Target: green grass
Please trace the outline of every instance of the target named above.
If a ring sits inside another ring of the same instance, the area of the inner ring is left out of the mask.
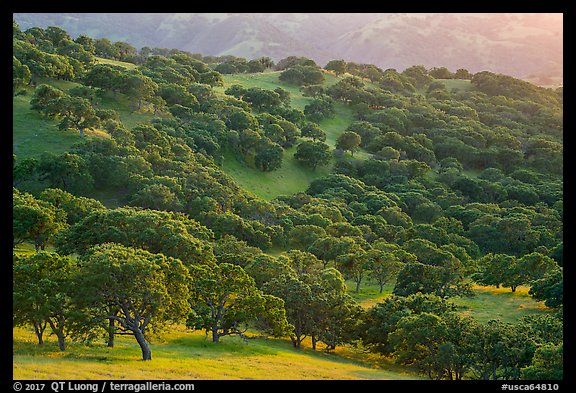
[[[394,288],[394,283],[384,285],[382,293],[379,292],[379,285],[369,282],[371,281],[364,280],[361,284],[358,292],[355,291],[356,285],[352,280],[346,280],[346,284],[348,289],[348,294],[361,306],[366,309],[371,307],[382,301],[386,298],[392,295],[392,292]]]
[[[293,147],[285,151],[282,167],[276,171],[264,173],[241,162],[230,153],[226,154],[222,169],[243,187],[261,198],[269,200],[280,195],[289,195],[306,190],[312,180],[330,173],[334,160],[327,166],[318,167],[315,172],[303,166],[292,157],[297,149]],[[34,89],[28,89],[28,94],[13,97],[13,150],[19,159],[38,156],[47,151],[59,154],[70,150],[73,145],[83,140],[75,130],[62,131],[57,128],[57,120],[45,118],[37,112],[30,110],[30,101]],[[283,83],[278,78],[280,71],[254,74],[236,74],[224,76],[224,86],[214,89],[220,94],[231,85],[237,83],[247,87],[257,87],[272,90],[279,86],[291,93],[291,105],[301,110],[311,99],[302,95],[298,86]],[[147,111],[132,111],[130,103],[124,95],[108,93],[98,102],[100,108],[117,110],[122,121],[128,128],[150,121],[154,115]],[[342,103],[336,103],[336,115],[319,123],[321,127],[326,133],[327,137],[326,143],[334,149],[336,139],[354,119],[351,109]],[[73,82],[49,79],[42,81],[65,91],[79,85]],[[86,130],[87,138],[98,137],[110,137],[102,130]],[[325,86],[336,83],[338,78],[326,73]],[[122,63],[98,58],[99,62],[121,65],[125,67],[131,67],[130,63]],[[365,158],[366,153],[360,151],[355,154],[355,158]]]
[[[289,92],[291,100],[291,106],[297,109],[303,110],[306,104],[313,100],[309,97],[304,97],[301,92],[299,86],[282,82],[278,79],[282,71],[274,71],[269,72],[246,74],[223,74],[223,86],[215,88],[216,92],[223,93],[229,87],[234,84],[238,84],[246,88],[256,87],[262,89],[273,90],[279,87]],[[325,80],[323,84],[326,87],[336,83],[339,79],[333,75],[324,72]]]
[[[304,97],[300,91],[300,87],[295,85],[285,83],[279,80],[280,71],[271,72],[248,74],[228,74],[224,75],[224,85],[214,89],[221,94],[229,87],[234,84],[240,84],[246,88],[257,87],[263,89],[273,90],[279,87],[289,92],[291,100],[291,106],[297,109],[303,110],[306,105],[313,100],[309,97]],[[320,127],[326,132],[327,136],[326,143],[334,147],[336,139],[354,119],[353,113],[351,109],[343,103],[337,102],[335,105],[336,112],[335,116],[324,120],[320,123]],[[323,85],[326,87],[338,82],[339,78],[325,72],[325,80]]]
[[[270,172],[262,172],[243,163],[230,153],[225,154],[222,169],[245,189],[262,198],[268,200],[281,195],[291,195],[295,193],[305,191],[313,180],[330,173],[334,163],[334,159],[326,166],[319,167],[314,171],[301,165],[293,157],[297,148],[293,147],[285,150],[281,169]],[[257,87],[263,89],[273,90],[279,86],[290,93],[292,107],[303,110],[306,104],[310,102],[311,98],[303,96],[298,86],[284,83],[278,79],[280,72],[267,72],[252,74],[224,74],[224,86],[215,89],[220,95],[233,84],[240,84],[246,88]],[[352,110],[342,103],[335,103],[336,115],[319,123],[321,127],[326,133],[326,142],[333,150],[337,138],[348,126],[354,119]],[[325,74],[326,79],[323,85],[328,86],[339,81],[334,75]],[[365,158],[366,152],[357,152],[354,158]]]
[[[486,287],[478,285],[473,285],[474,297],[454,297],[449,300],[457,306],[461,314],[470,316],[483,323],[493,319],[498,319],[504,322],[514,323],[524,316],[544,314],[552,311],[542,303],[535,300],[528,294],[529,287],[519,286],[513,294],[510,288],[504,288]],[[355,283],[347,279],[348,292],[358,304],[365,308],[369,308],[388,297],[392,295],[394,284],[385,284],[382,295],[379,292],[379,286],[366,280],[361,283],[359,292],[355,292]]]
[[[124,68],[129,69],[134,69],[138,66],[136,64],[132,63],[125,62],[109,59],[98,57],[96,57],[96,62],[99,64],[107,64],[124,67]]]
[[[435,81],[442,82],[449,91],[453,89],[466,91],[470,90],[474,88],[474,86],[472,85],[470,80],[450,79],[435,79]]]
[[[30,104],[31,92],[26,95],[21,95],[13,98],[13,151],[19,159],[37,156],[47,151],[59,154],[70,150],[71,146],[76,143],[80,142],[81,138],[78,132],[70,131],[60,131],[57,126],[57,121],[48,119],[37,112],[30,110]]]
[[[326,166],[319,167],[314,171],[303,166],[292,157],[297,149],[293,147],[285,150],[281,168],[270,172],[263,172],[240,161],[230,152],[225,155],[222,168],[224,172],[231,176],[241,187],[249,191],[262,199],[269,200],[281,195],[291,195],[298,192],[305,192],[311,181],[319,177],[329,174],[333,163]]]
[[[47,337],[45,344],[38,347],[33,331],[25,328],[14,328],[13,333],[13,379],[118,379],[143,380],[246,379],[269,380],[292,379],[326,380],[345,379],[419,379],[408,369],[396,367],[374,355],[367,362],[354,348],[344,348],[333,353],[311,349],[307,345],[301,349],[294,349],[288,339],[270,339],[261,337],[245,340],[238,337],[225,337],[215,344],[201,332],[191,332],[181,327],[177,327],[163,338],[154,340],[150,347],[152,351],[152,361],[146,362],[141,360],[141,352],[133,337],[125,336],[117,337],[114,348],[107,348],[103,342],[86,345],[78,343],[69,343],[66,352],[60,352],[53,337]],[[386,369],[378,367],[375,363],[387,365]]]
[[[287,338],[275,339],[248,334],[252,339],[244,340],[238,337],[224,337],[217,345],[202,332],[192,332],[181,326],[175,326],[162,337],[151,339],[152,361],[143,363],[140,350],[132,336],[118,336],[114,348],[107,348],[102,340],[87,345],[76,342],[68,342],[66,352],[59,352],[55,337],[45,334],[45,345],[38,346],[32,329],[21,327],[13,328],[13,379],[121,379],[136,380],[253,379],[260,380],[303,379],[320,380],[355,379],[418,379],[417,375],[409,369],[395,365],[390,359],[346,345],[330,353],[325,352],[321,343],[316,351],[311,349],[309,339],[304,340],[302,349],[295,349]],[[462,314],[471,316],[484,323],[492,319],[499,319],[505,322],[514,322],[524,315],[547,313],[548,309],[527,294],[528,288],[519,287],[514,294],[507,288],[473,286],[476,298],[453,298],[452,301],[458,305]],[[349,292],[365,309],[391,295],[393,285],[386,285],[381,295],[378,290],[378,286],[369,282],[362,283],[359,293],[354,292],[354,283],[348,280]],[[32,252],[23,245],[20,252]]]
[[[519,286],[514,293],[508,288],[499,288],[474,285],[473,289],[476,296],[469,298],[466,297],[454,298],[453,301],[464,315],[469,315],[481,322],[487,322],[492,319],[498,319],[504,322],[508,322],[513,323],[517,321],[523,316],[549,313],[550,309],[546,307],[543,303],[535,300],[528,294],[529,287]]]
[[[45,152],[51,152],[59,154],[69,151],[73,145],[82,141],[78,131],[74,130],[58,130],[59,121],[55,119],[48,119],[38,112],[30,110],[30,101],[34,92],[34,88],[26,88],[26,95],[13,96],[13,152],[20,158],[35,157]],[[118,112],[122,122],[130,129],[137,124],[149,122],[154,116],[151,112],[145,110],[139,111],[132,111],[130,102],[124,95],[108,93],[98,102],[98,107],[104,109],[112,109]],[[66,92],[80,84],[74,82],[51,79],[45,79],[38,82],[49,84]],[[104,130],[85,130],[86,138],[106,138],[110,137]]]

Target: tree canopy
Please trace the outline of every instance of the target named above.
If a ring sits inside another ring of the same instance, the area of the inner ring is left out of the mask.
[[[60,27],[32,28],[25,31],[13,26],[13,94],[31,124],[58,137],[75,136],[76,144],[56,149],[47,140],[41,151],[13,154],[14,325],[32,326],[40,344],[48,326],[65,350],[65,340],[107,335],[110,346],[116,334],[134,335],[145,360],[151,360],[149,339],[172,323],[207,332],[215,343],[230,335],[246,336],[248,331],[290,339],[295,348],[322,343],[328,351],[342,345],[357,345],[415,369],[432,379],[509,379],[555,377],[562,357],[563,263],[563,90],[544,88],[505,75],[416,65],[401,71],[334,59],[323,68],[307,57],[290,56],[274,64],[269,58],[245,59],[233,56],[207,56],[163,48],[136,48],[127,43],[80,36],[74,40]],[[481,323],[458,312],[451,300],[472,295],[477,285],[509,288],[542,303],[550,318]],[[273,170],[281,174],[294,170],[301,186],[297,193],[264,200],[241,186],[234,178],[265,184]],[[362,308],[360,300],[369,286],[376,288],[380,300]],[[31,253],[21,251],[29,243]]]

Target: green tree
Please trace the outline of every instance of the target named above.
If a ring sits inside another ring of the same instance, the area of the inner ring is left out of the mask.
[[[352,279],[355,283],[355,292],[359,292],[361,283],[369,270],[371,260],[365,256],[365,251],[361,250],[357,250],[356,252],[340,255],[336,260],[338,269],[344,273],[345,277]]]
[[[117,59],[119,55],[119,51],[117,47],[112,43],[110,39],[106,38],[102,38],[98,39],[95,39],[94,46],[95,44],[95,54],[98,56],[110,59]]]
[[[30,256],[15,257],[13,267],[13,296],[14,324],[32,323],[39,344],[43,344],[43,333],[47,323],[58,339],[59,350],[66,351],[65,340],[71,330],[71,320],[74,311],[71,292],[73,287],[72,280],[76,273],[77,267],[75,259],[69,257],[61,256],[56,253],[43,251]]]
[[[563,366],[564,362],[563,353],[563,344],[556,345],[551,343],[550,344],[546,344],[536,349],[532,362],[530,365],[521,369],[522,379],[531,380],[563,380]]]
[[[185,87],[176,83],[162,83],[158,85],[158,90],[157,94],[165,101],[168,106],[171,106],[177,104],[188,107],[193,108],[198,105],[198,101],[195,96],[189,93]]]
[[[139,110],[142,106],[143,102],[153,97],[158,90],[158,84],[148,77],[142,74],[140,71],[134,70],[130,71],[125,71],[121,83],[121,91],[127,95],[133,102],[135,109]]]
[[[444,297],[460,295],[470,295],[470,285],[466,283],[459,269],[459,263],[453,258],[452,258],[443,266],[432,265],[425,263],[406,263],[398,274],[393,293],[399,296],[406,296],[420,292],[424,294],[433,294]]]
[[[306,85],[317,85],[323,83],[324,79],[324,76],[319,68],[315,66],[305,65],[296,65],[283,71],[279,76],[279,80],[285,82],[294,84],[299,86]]]
[[[373,249],[366,252],[365,256],[367,260],[367,263],[370,269],[370,276],[379,284],[379,293],[381,294],[385,284],[395,279],[402,267],[402,263],[394,253]]]
[[[314,225],[304,224],[295,226],[288,232],[288,239],[290,247],[301,250],[305,250],[309,247],[316,241],[320,238],[326,237],[326,231],[321,227]]]
[[[13,247],[21,242],[29,240],[33,241],[37,252],[45,249],[46,244],[50,241],[57,232],[63,229],[67,226],[66,219],[66,213],[61,209],[56,207],[50,203],[36,198],[30,194],[18,190],[14,188],[13,191],[12,213],[13,227]]]
[[[95,54],[95,40],[92,38],[82,34],[80,34],[74,41],[79,44],[83,47],[85,51],[93,55]]]
[[[453,74],[454,79],[463,79],[468,80],[472,79],[473,75],[467,69],[463,68],[460,68],[455,71],[454,76]]]
[[[533,298],[544,302],[547,307],[557,308],[563,306],[563,273],[561,269],[555,269],[547,274],[543,277],[532,282],[529,293]]]
[[[477,324],[473,332],[468,337],[467,351],[470,361],[472,376],[481,380],[520,379],[520,370],[530,364],[535,348],[535,344],[531,332],[524,326],[520,324],[514,324],[497,320],[492,320],[485,324]]]
[[[337,76],[344,74],[347,70],[347,63],[343,60],[341,59],[337,59],[339,60],[332,60],[328,62],[324,68],[324,69],[334,71]]]
[[[192,311],[187,320],[187,326],[196,329],[204,329],[212,334],[212,341],[216,343],[224,336],[237,334],[242,335],[247,330],[249,322],[264,320],[275,335],[286,334],[290,330],[281,301],[273,296],[265,294],[257,288],[254,281],[240,266],[226,263],[212,266],[192,266],[190,270],[192,278],[190,300]]]
[[[312,101],[305,105],[303,112],[307,119],[314,122],[318,123],[324,119],[328,118],[334,115],[335,111],[333,101],[328,97],[324,98],[316,98],[312,100]]]
[[[81,137],[84,137],[84,130],[87,128],[94,128],[100,125],[100,120],[91,104],[89,100],[79,97],[64,96],[60,98],[51,105],[52,114],[61,118],[61,120],[58,126],[62,131],[70,128],[78,130]]]
[[[407,68],[401,73],[406,76],[414,79],[415,81],[414,85],[418,88],[424,88],[428,84],[433,81],[433,78],[428,74],[428,70],[422,65],[416,65]]]
[[[29,68],[27,65],[23,64],[13,55],[13,94],[15,94],[18,89],[25,86],[29,84],[31,80],[31,73]]]
[[[307,122],[300,128],[300,133],[302,137],[311,138],[314,142],[319,141],[324,142],[326,139],[326,133],[315,123],[311,122]]]
[[[49,152],[45,152],[40,156],[36,170],[40,181],[47,181],[49,188],[59,188],[67,192],[78,195],[86,194],[93,190],[94,182],[85,159],[82,155],[71,153],[64,153],[59,155]]]
[[[532,252],[521,257],[518,261],[519,268],[524,274],[525,283],[531,283],[532,281],[544,278],[547,274],[553,272],[559,268],[556,262],[551,258],[539,252]]]
[[[277,106],[281,104],[280,96],[277,92],[256,87],[252,87],[247,89],[243,94],[242,99],[247,102],[250,102],[255,109],[260,110],[265,110]]]
[[[390,339],[393,344],[400,363],[414,365],[419,369],[426,372],[430,378],[438,380],[442,378],[444,369],[438,366],[438,361],[442,359],[440,356],[443,344],[447,341],[448,330],[446,325],[440,316],[425,312],[419,314],[402,317],[397,323],[397,327],[391,335]]]
[[[213,232],[196,221],[181,213],[127,207],[101,211],[94,211],[76,224],[70,227],[58,237],[57,250],[61,253],[66,254],[77,253],[82,254],[95,245],[111,242],[121,244],[127,247],[141,248],[152,253],[159,253],[179,259],[188,265],[195,264],[211,264],[215,261],[212,249],[208,241],[213,238]]]
[[[66,213],[67,224],[72,225],[78,222],[94,210],[102,211],[106,209],[104,205],[99,201],[95,199],[85,197],[77,196],[57,188],[49,188],[44,190],[39,194],[39,199],[46,201],[55,207],[64,210]]]
[[[38,111],[46,115],[46,116],[51,115],[53,111],[51,107],[53,104],[55,102],[66,95],[63,91],[52,86],[47,84],[39,84],[36,88],[32,97],[30,101],[30,109]]]
[[[263,285],[263,291],[283,300],[286,313],[286,320],[293,326],[293,330],[289,334],[294,348],[300,348],[303,340],[313,332],[313,314],[314,312],[310,306],[314,301],[315,297],[310,286],[294,275],[282,275],[273,279]]]
[[[162,184],[149,184],[134,194],[130,200],[131,204],[133,205],[142,207],[146,209],[173,211],[183,211],[183,204],[176,195],[169,187]]]
[[[322,142],[316,142],[304,141],[298,145],[296,153],[294,154],[294,158],[306,166],[311,168],[315,171],[318,165],[327,165],[330,161],[331,156],[328,145]]]
[[[111,320],[117,324],[116,334],[128,334],[134,336],[140,347],[143,360],[152,360],[148,339],[148,331],[158,331],[167,324],[180,322],[190,313],[189,294],[190,275],[180,260],[159,254],[153,254],[140,249],[127,247],[111,243],[94,246],[85,254],[81,256],[79,262],[81,267],[76,286],[78,302],[92,311],[94,321],[103,320]],[[112,304],[117,313],[109,313]]]
[[[349,151],[353,157],[354,152],[358,149],[361,143],[361,137],[356,133],[352,131],[345,131],[337,138],[336,145],[336,149],[341,149],[345,151]]]
[[[245,268],[246,273],[250,275],[254,280],[257,287],[262,289],[263,285],[275,278],[278,277],[290,275],[295,275],[294,270],[290,267],[288,258],[276,258],[266,254],[262,254],[255,257],[249,262]]]
[[[373,351],[388,355],[392,355],[395,351],[395,342],[391,340],[392,335],[397,328],[400,320],[404,317],[424,313],[433,314],[438,316],[456,310],[455,305],[433,294],[428,294],[416,293],[406,296],[391,296],[371,307],[363,315],[359,327],[362,343]]]
[[[122,67],[108,64],[95,64],[87,69],[85,73],[81,76],[81,81],[84,85],[111,91],[114,92],[119,92],[122,87],[121,83],[124,70]]]
[[[275,143],[270,143],[272,144],[267,144],[263,147],[259,147],[254,158],[255,166],[259,169],[264,172],[269,172],[280,168],[282,163],[283,151],[282,147]]]
[[[305,251],[295,250],[290,250],[278,258],[281,260],[285,260],[287,265],[291,267],[298,277],[301,277],[305,275],[313,275],[317,273],[321,270],[323,265],[320,260],[318,260],[316,256],[310,253]]]
[[[455,76],[445,67],[432,67],[428,72],[431,77],[438,79],[451,79]]]
[[[355,302],[351,296],[347,294],[347,287],[341,273],[336,268],[328,268],[323,270],[317,275],[310,275],[305,279],[311,283],[311,287],[314,294],[314,300],[310,307],[314,310],[313,317],[314,322],[311,336],[312,348],[316,349],[316,341],[320,341],[327,345],[327,350],[333,350],[339,345],[346,343],[353,342],[356,338],[356,329],[360,316],[363,311],[361,307]]]

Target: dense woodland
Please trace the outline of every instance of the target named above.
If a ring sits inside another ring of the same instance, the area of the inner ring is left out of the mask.
[[[314,348],[330,350],[342,345],[357,345],[414,368],[432,379],[562,379],[563,340],[563,89],[547,89],[501,74],[413,66],[401,71],[334,59],[322,67],[305,57],[291,56],[276,63],[268,58],[215,57],[162,48],[135,48],[128,43],[80,36],[74,39],[58,27],[21,29],[13,22],[13,94],[30,94],[30,109],[57,123],[61,132],[77,131],[83,140],[65,153],[46,152],[26,159],[13,155],[13,245],[32,243],[37,253],[13,255],[13,325],[32,326],[41,345],[46,328],[56,335],[62,352],[69,340],[106,340],[111,347],[117,334],[133,334],[141,348],[144,361],[153,359],[146,338],[176,323],[206,331],[213,340],[254,329],[265,335],[290,338],[295,348],[310,337]],[[296,147],[294,158],[309,170],[330,167],[330,174],[313,180],[305,192],[264,200],[243,189],[221,169],[225,154],[231,154],[247,166],[266,173],[281,168],[286,149]],[[472,295],[472,284],[510,288],[530,286],[530,294],[553,311],[543,316],[528,316],[513,324],[496,320],[484,324],[458,312],[451,299]],[[300,88],[309,101],[303,110],[292,107],[290,93],[279,86],[273,90],[233,85],[218,93],[224,74],[278,72],[280,82]],[[394,285],[393,295],[365,310],[349,294],[344,280],[352,280],[357,291],[366,281]],[[354,120],[330,146],[319,122],[336,114],[337,103],[353,110]],[[128,127],[115,110],[100,107],[103,98],[129,101],[133,112],[154,113],[153,120]],[[103,194],[116,196],[120,202],[112,208],[96,197]],[[446,80],[468,81],[468,89],[449,89]],[[64,92],[51,81],[74,81],[77,86]],[[86,131],[104,130],[106,137],[87,137]],[[337,76],[337,83],[326,85],[326,75]],[[127,68],[104,59],[133,63]]]

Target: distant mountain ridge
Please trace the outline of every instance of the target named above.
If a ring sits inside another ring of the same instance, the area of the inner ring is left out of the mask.
[[[108,13],[14,13],[13,17],[23,30],[32,27],[60,26],[74,37],[83,34],[96,38],[108,38],[114,41],[125,41],[138,48],[145,46],[179,49],[205,55],[234,55],[250,59],[267,55],[276,61],[291,55],[309,57],[322,66],[332,59],[374,64],[384,69],[395,68],[400,71],[412,65],[423,65],[428,68],[445,66],[452,71],[463,67],[472,72],[487,70],[526,79],[558,81],[563,78],[563,15],[542,13],[498,14],[483,13],[477,14],[451,13],[429,14],[413,13],[391,14],[365,13],[274,13],[252,14],[243,13],[197,14],[142,13],[132,14]]]

